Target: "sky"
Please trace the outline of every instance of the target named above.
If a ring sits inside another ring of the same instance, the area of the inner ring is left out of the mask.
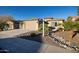
[[[27,20],[33,18],[45,18],[49,17],[58,18],[62,18],[67,19],[68,16],[76,16],[77,14],[76,6],[0,6],[0,16],[11,16],[16,20]]]

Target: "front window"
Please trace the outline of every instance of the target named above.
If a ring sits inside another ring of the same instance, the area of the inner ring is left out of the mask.
[[[52,22],[51,25],[53,26],[57,26],[57,22]]]

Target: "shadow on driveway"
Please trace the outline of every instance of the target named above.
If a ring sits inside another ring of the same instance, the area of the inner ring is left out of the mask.
[[[41,35],[41,33],[37,33],[36,35],[36,33],[32,33],[29,35],[26,33],[22,33],[24,34],[21,34],[16,37],[21,38],[28,40],[30,40],[38,42],[43,43],[42,33]]]
[[[9,53],[35,53],[40,52],[40,48],[42,44],[41,43],[29,40],[25,40],[20,38],[6,38],[4,39],[0,39],[0,48],[8,50]],[[40,40],[42,39],[40,38],[39,36]],[[33,38],[32,37],[32,39],[33,39]]]

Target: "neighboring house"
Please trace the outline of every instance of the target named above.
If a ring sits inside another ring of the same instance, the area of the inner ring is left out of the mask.
[[[8,30],[14,29],[14,24],[12,18],[13,17],[7,16],[0,16],[0,23],[3,22],[1,23],[5,22],[9,25]]]
[[[8,30],[15,29],[24,29],[28,31],[38,31],[39,23],[40,21],[41,23],[43,19],[40,19],[34,18],[30,20],[17,21],[13,20],[13,18],[9,16],[0,16],[0,22],[5,22],[9,25]],[[44,18],[44,21],[48,22],[48,26],[51,27],[57,27],[59,25],[57,24],[62,24],[64,21],[64,19],[54,18]]]
[[[79,20],[79,16],[70,16],[72,19],[72,21],[78,21]]]
[[[65,19],[55,18],[44,18],[44,20],[48,22],[48,26],[51,27],[55,27],[60,25],[58,24],[63,24],[64,20]]]
[[[13,21],[7,21],[6,23],[9,25],[8,30],[10,30],[14,29],[14,25]]]
[[[25,21],[21,21],[20,24],[20,29],[24,29],[28,31],[38,31],[38,20],[23,20]]]
[[[44,18],[44,21],[50,21],[54,19],[53,17],[47,17],[49,18]]]

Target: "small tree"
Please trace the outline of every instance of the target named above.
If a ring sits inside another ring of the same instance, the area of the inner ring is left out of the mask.
[[[64,30],[72,30],[73,28],[73,24],[74,26],[73,22],[70,21],[69,23],[68,21],[63,24],[64,28]]]
[[[73,30],[74,26],[74,22],[72,22],[72,17],[70,16],[68,17],[66,22],[64,22],[63,27],[64,25],[64,30]]]
[[[48,22],[45,22],[44,20],[44,29],[45,33],[48,33],[49,31]],[[42,32],[43,28],[43,24],[41,20],[39,23],[39,31]]]
[[[77,31],[79,31],[79,21],[75,22],[74,23],[74,29]]]
[[[3,30],[8,30],[9,25],[5,22],[1,22],[3,23],[0,23],[0,28],[3,32]]]

